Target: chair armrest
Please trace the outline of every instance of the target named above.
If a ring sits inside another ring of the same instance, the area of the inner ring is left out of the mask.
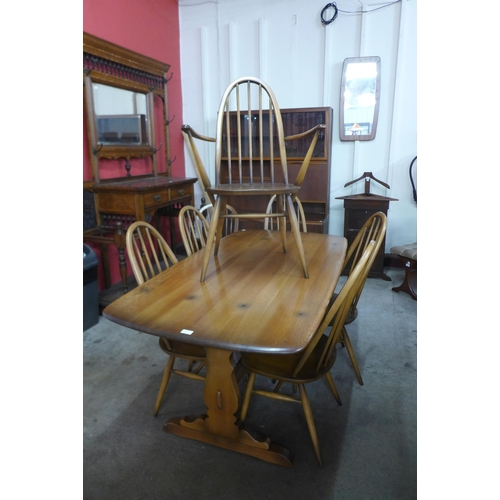
[[[183,125],[180,130],[184,133],[190,134],[192,137],[198,139],[209,142],[216,142],[216,139],[211,137],[205,136],[202,135],[198,133],[188,125]]]
[[[304,137],[313,133],[314,133],[311,143],[295,180],[294,184],[300,186],[302,185],[305,176],[313,153],[314,149],[316,145],[318,136],[320,131],[326,129],[326,125],[320,124],[309,130],[302,133],[291,136],[285,137],[285,140],[290,140]]]
[[[207,189],[211,187],[211,183],[198,150],[195,143],[195,138],[208,142],[215,142],[216,139],[199,134],[192,129],[189,125],[183,125],[181,129],[188,151],[196,171],[200,185],[202,189],[203,195],[207,197],[212,204],[215,204],[215,200],[214,196],[208,193]]]
[[[326,125],[324,124],[319,124],[314,127],[304,132],[290,136],[283,137],[285,141],[287,141],[302,138],[318,130],[322,129],[326,129]]]

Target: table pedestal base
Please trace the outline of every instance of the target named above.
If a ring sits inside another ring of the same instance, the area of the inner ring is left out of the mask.
[[[188,417],[181,418],[177,417],[170,418],[164,425],[163,431],[183,437],[193,439],[234,451],[252,456],[268,462],[287,467],[292,467],[290,452],[285,448],[276,444],[272,444],[268,437],[258,436],[254,431],[249,428],[244,426],[240,428],[237,440],[226,438],[207,432],[205,420],[208,418],[205,414],[195,419]]]

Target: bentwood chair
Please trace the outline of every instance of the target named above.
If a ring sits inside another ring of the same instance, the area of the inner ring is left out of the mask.
[[[305,132],[293,136],[294,140],[312,134],[311,145],[294,181],[289,180],[283,126],[280,109],[272,89],[262,80],[252,77],[242,77],[232,82],[223,94],[216,122],[215,155],[215,183],[206,187],[207,196],[214,205],[207,244],[205,248],[200,281],[204,282],[212,250],[217,255],[222,232],[224,218],[265,219],[269,214],[258,212],[239,212],[235,214],[225,212],[230,197],[253,197],[278,195],[277,212],[271,216],[283,218],[289,217],[304,276],[308,278],[307,265],[292,197],[297,195],[303,182],[320,131],[326,127],[323,123]],[[283,223],[280,228],[283,251],[286,252],[286,227]],[[184,126],[183,132],[188,132]]]
[[[293,201],[296,206],[297,212],[297,217],[299,224],[299,229],[302,228],[302,232],[307,232],[307,225],[305,215],[302,204],[298,197],[295,197]],[[274,213],[274,209],[276,201],[276,195],[273,195],[270,200],[267,207],[266,212],[269,214]],[[265,219],[264,224],[264,230],[269,230],[267,229],[274,230],[274,218],[270,217]],[[280,218],[276,218],[276,226],[278,230],[279,228]]]
[[[205,247],[209,225],[205,217],[201,211],[190,205],[186,205],[181,210],[178,217],[181,235],[187,256],[189,256]]]
[[[356,318],[358,314],[357,305],[364,287],[368,274],[383,242],[386,233],[387,221],[386,215],[382,212],[377,212],[369,217],[362,227],[349,247],[344,262],[344,269],[350,268],[349,275],[360,259],[371,240],[375,242],[375,249],[368,263],[367,271],[361,284],[354,296],[339,337],[338,342],[346,348],[360,385],[364,384],[351,341],[345,326],[353,322]],[[337,300],[337,294],[334,294],[331,301]]]
[[[146,222],[137,221],[128,228],[126,236],[126,248],[134,275],[139,286],[161,272],[178,262],[174,254],[160,233],[152,226]],[[160,337],[159,342],[160,348],[170,357],[165,368],[154,410],[154,416],[157,415],[171,375],[173,373],[187,378],[204,381],[205,377],[199,374],[205,363],[206,354],[204,348]],[[174,369],[174,364],[177,357],[188,361],[188,370]]]
[[[339,406],[341,402],[330,371],[336,359],[336,344],[342,331],[345,319],[367,271],[367,264],[374,251],[375,243],[371,242],[349,276],[337,298],[329,308],[316,332],[305,350],[290,355],[246,353],[241,353],[241,363],[249,374],[249,378],[242,405],[240,417],[242,423],[246,418],[251,397],[255,394],[278,400],[289,402],[301,403],[305,416],[314,449],[318,462],[322,466],[319,444],[311,408],[305,385],[325,377]],[[257,374],[278,382],[272,391],[253,388]],[[285,381],[299,387],[299,398],[289,394],[278,392]],[[333,325],[329,331],[329,323]]]

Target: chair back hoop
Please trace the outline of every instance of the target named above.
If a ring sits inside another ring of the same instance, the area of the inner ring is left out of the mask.
[[[215,159],[216,185],[222,184],[263,183],[283,182],[288,184],[288,174],[283,125],[279,106],[272,90],[264,81],[254,77],[242,77],[229,84],[222,97],[217,118]],[[282,179],[277,180],[275,176],[274,161],[275,156],[280,159]],[[270,167],[269,173],[265,171],[264,159],[269,159]],[[227,158],[227,167],[222,171],[222,157]],[[232,159],[236,159],[237,165],[233,168]],[[234,117],[229,116],[231,111],[235,112]],[[278,151],[274,151],[276,144]]]
[[[294,203],[297,205],[297,218],[299,222],[299,230],[301,226],[303,232],[307,232],[307,225],[305,215],[302,204],[299,198],[296,196],[292,198]],[[264,230],[274,230],[274,220],[276,217],[276,229],[279,231],[280,217],[276,216],[266,217],[264,223]],[[274,203],[276,200],[276,195],[273,195],[270,199],[265,213],[272,214],[273,212]]]
[[[232,215],[237,215],[237,211],[230,205],[226,205],[226,214],[223,231],[223,236],[226,236],[234,232],[238,231],[239,225],[239,218],[235,217],[229,217]],[[210,225],[211,216],[213,208],[213,204],[208,204],[203,206],[200,210],[205,216],[206,220]]]
[[[166,268],[170,268],[169,259],[172,265],[178,262],[176,257],[158,230],[146,222],[142,221],[137,221],[128,228],[126,235],[126,245],[127,251],[133,272],[139,286],[157,274],[163,271],[161,264],[162,261]]]
[[[361,295],[366,279],[385,237],[387,225],[387,216],[382,212],[377,212],[369,217],[353,241],[349,248],[344,263],[347,264],[352,256],[351,270],[353,269],[369,243],[375,240],[375,249],[368,263],[365,277],[362,284],[353,300],[350,311],[354,311]]]
[[[201,211],[190,205],[186,205],[181,210],[178,217],[180,232],[187,255],[189,256],[197,252],[206,246],[207,237],[209,228],[208,222]]]
[[[330,361],[333,355],[334,349],[340,335],[351,304],[360,286],[364,283],[363,278],[367,270],[368,264],[375,251],[376,246],[375,241],[370,241],[361,257],[347,279],[338,296],[329,308],[311,341],[308,345],[294,371],[292,375],[297,376],[309,357],[324,334],[330,323],[333,321],[331,330],[329,334],[316,368],[318,371]]]

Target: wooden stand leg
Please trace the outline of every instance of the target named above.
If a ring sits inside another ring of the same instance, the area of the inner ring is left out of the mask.
[[[401,291],[409,294],[412,299],[417,300],[417,296],[412,287],[411,282],[411,278],[417,274],[416,265],[417,267],[417,261],[410,259],[406,258],[405,269],[405,276],[402,284],[398,287],[391,288],[393,289],[391,290],[397,292]]]
[[[235,373],[235,364],[232,351],[212,348],[206,348],[207,360],[206,364],[207,372],[204,394],[204,399],[207,406],[207,413],[196,418],[188,417],[181,418],[176,417],[169,419],[162,429],[166,432],[200,441],[244,454],[250,455],[265,461],[288,467],[292,465],[289,451],[278,445],[272,444],[269,438],[258,435],[238,421],[235,415],[238,409],[240,395]]]

